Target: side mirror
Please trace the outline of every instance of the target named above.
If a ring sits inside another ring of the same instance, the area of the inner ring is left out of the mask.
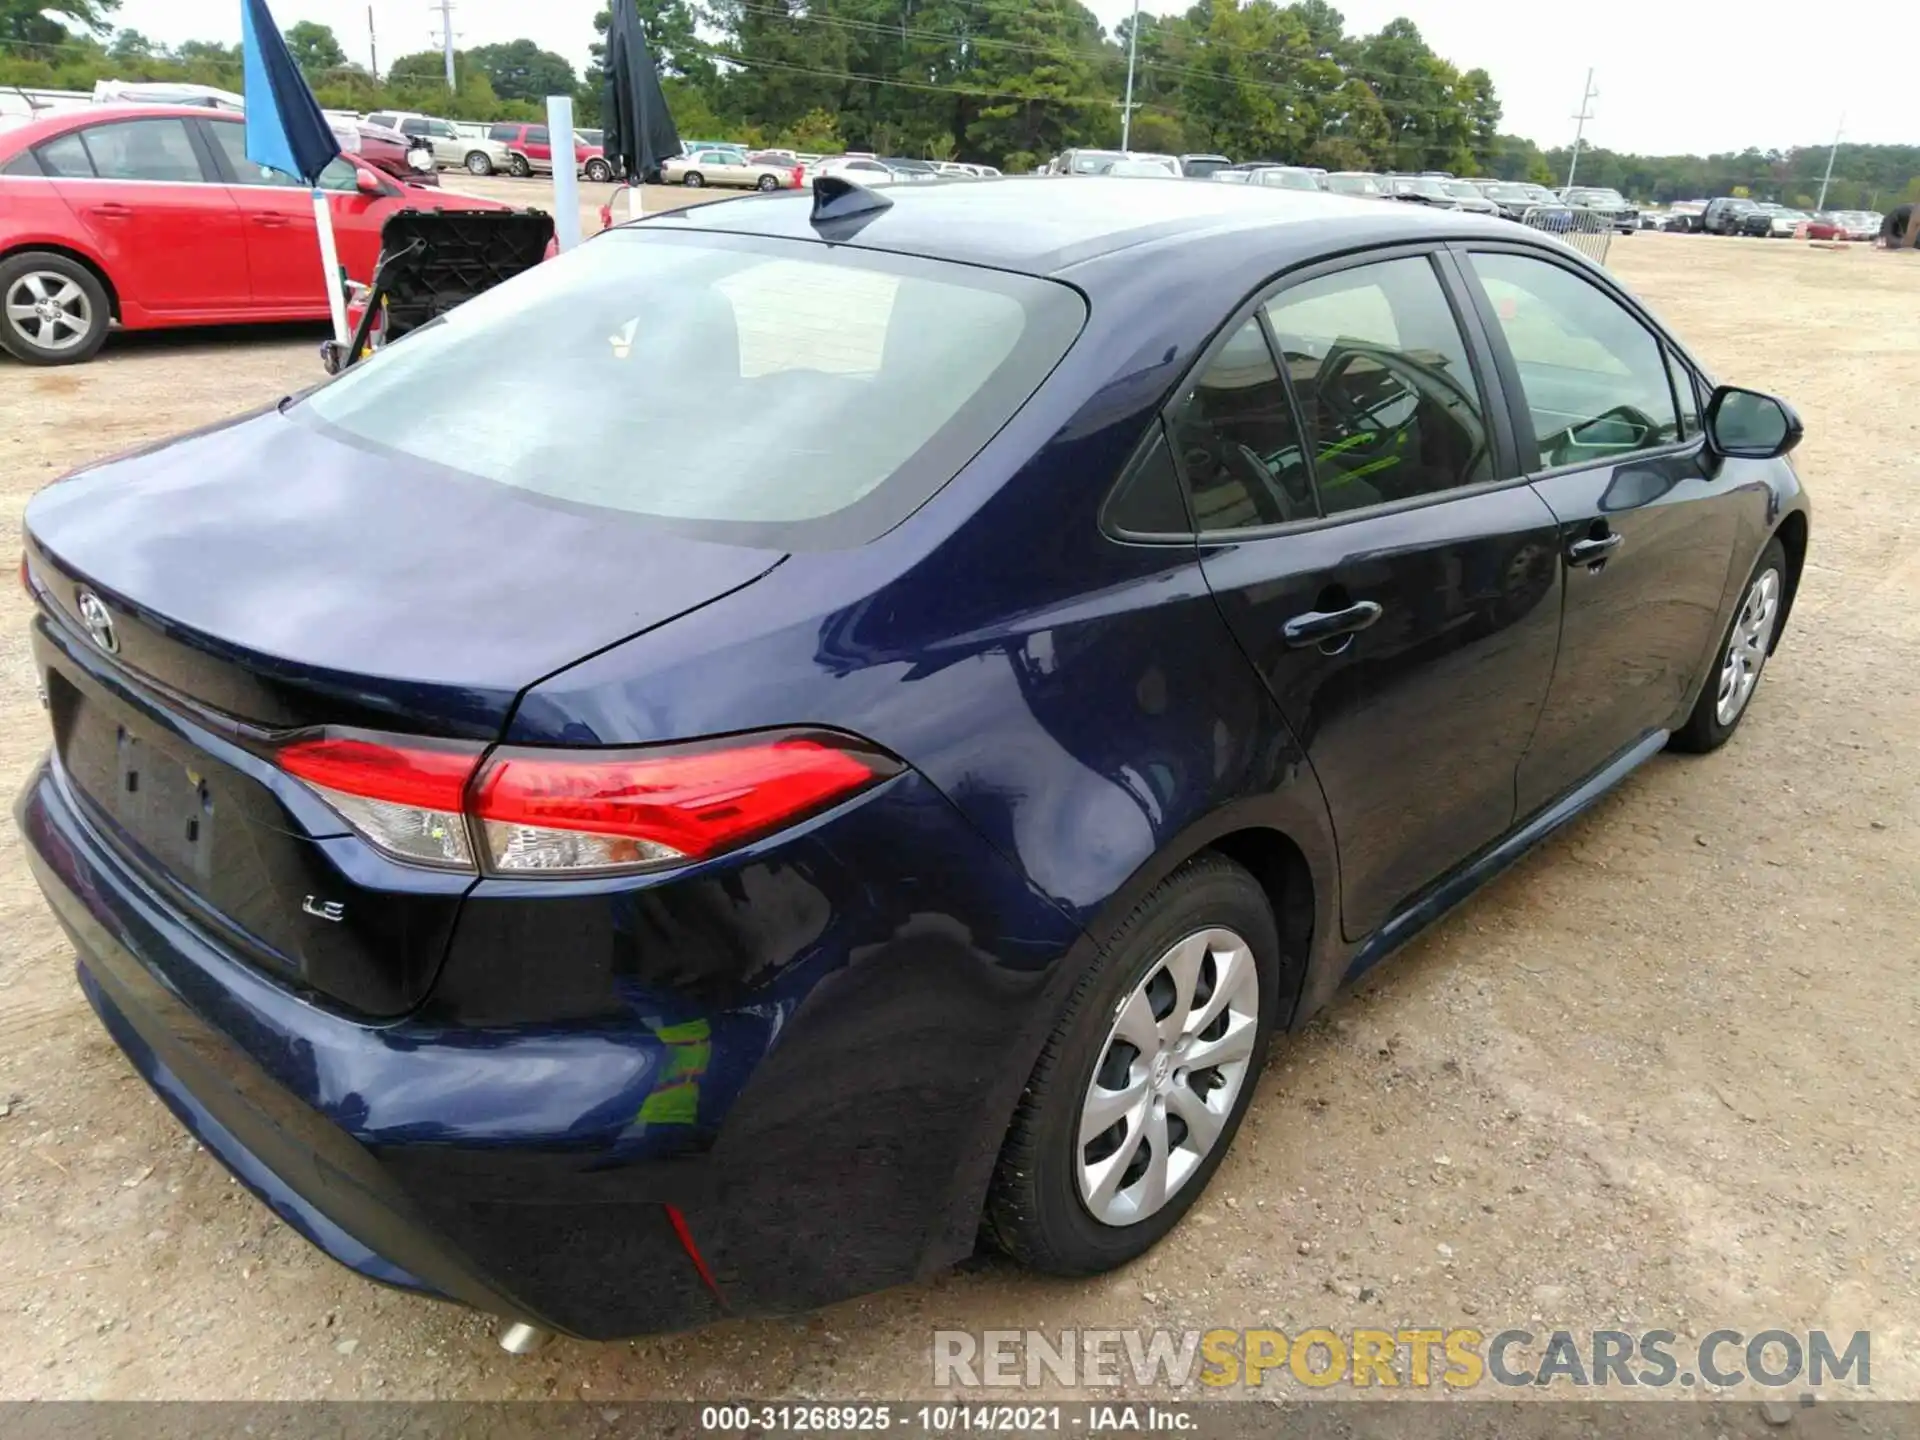
[[[384,183],[370,170],[363,167],[356,167],[356,188],[361,194],[378,196],[386,193]]]
[[[1804,432],[1797,413],[1786,402],[1764,393],[1732,386],[1717,387],[1707,407],[1704,422],[1708,442],[1718,454],[1734,458],[1769,459],[1787,454],[1799,443]]]

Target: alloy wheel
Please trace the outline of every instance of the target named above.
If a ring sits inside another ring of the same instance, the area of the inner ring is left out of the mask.
[[[5,322],[23,339],[42,350],[56,353],[76,348],[86,340],[94,325],[93,305],[82,287],[71,278],[56,271],[28,271],[17,278],[5,296]]]
[[[1117,1009],[1081,1105],[1076,1134],[1076,1172],[1080,1198],[1093,1218],[1109,1226],[1130,1226],[1155,1214],[1192,1178],[1220,1139],[1247,1078],[1260,1016],[1259,977],[1249,943],[1229,929],[1213,928],[1188,936],[1170,947]]]
[[[1780,572],[1769,567],[1752,581],[1736,618],[1718,682],[1715,718],[1721,726],[1729,726],[1742,713],[1754,690],[1767,657],[1777,619],[1782,590]]]

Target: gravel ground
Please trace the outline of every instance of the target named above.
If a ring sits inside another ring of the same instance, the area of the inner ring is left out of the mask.
[[[1477,1326],[1872,1330],[1875,1394],[1920,1399],[1913,1346],[1920,1319],[1920,1083],[1914,1079],[1920,759],[1920,537],[1909,509],[1920,486],[1920,411],[1888,400],[1920,392],[1920,257],[1647,234],[1618,241],[1611,262],[1725,376],[1791,396],[1808,426],[1798,464],[1815,497],[1814,548],[1791,629],[1736,743],[1706,759],[1664,757],[1361,985],[1275,1058],[1234,1152],[1196,1212],[1159,1250],[1127,1272],[1080,1284],[1037,1279],[984,1259],[942,1279],[793,1320],[727,1323],[696,1333],[599,1346],[560,1342],[527,1359],[502,1355],[482,1318],[365,1284],[308,1248],[189,1140],[102,1033],[73,985],[70,951],[33,887],[10,825],[0,843],[0,1237],[0,1310],[13,1324],[0,1356],[0,1397],[627,1397],[931,1393],[930,1332],[937,1327]],[[0,363],[0,541],[10,544],[27,496],[69,466],[269,400],[314,378],[316,330],[118,337],[94,365],[54,372]],[[26,602],[9,587],[0,615],[0,772],[17,785],[46,743],[23,638]],[[538,198],[545,187],[497,180],[488,186]]]

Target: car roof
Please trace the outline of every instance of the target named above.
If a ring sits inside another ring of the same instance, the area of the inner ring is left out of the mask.
[[[218,110],[196,106],[114,102],[107,104],[77,105],[37,116],[26,124],[0,132],[9,151],[30,147],[85,125],[148,118],[214,119],[231,123],[244,120],[243,112]]]
[[[1186,238],[1223,244],[1256,243],[1280,256],[1292,237],[1303,255],[1359,243],[1386,243],[1461,232],[1507,234],[1512,229],[1481,217],[1314,192],[1222,185],[1171,186],[1156,178],[1109,177],[1097,187],[1068,176],[1009,177],[988,187],[944,182],[885,190],[888,205],[833,238],[836,243],[1046,275],[1116,252]],[[791,192],[712,203],[651,216],[635,224],[816,240],[822,237],[811,225],[811,194]]]

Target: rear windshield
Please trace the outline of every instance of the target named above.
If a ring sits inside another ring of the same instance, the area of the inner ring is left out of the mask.
[[[292,409],[353,439],[564,503],[656,518],[690,534],[787,549],[857,544],[890,529],[952,477],[1023,404],[1073,342],[1086,316],[1079,292],[1052,281],[944,262],[759,237],[662,233],[650,226],[607,233],[476,298],[351,368]]]

